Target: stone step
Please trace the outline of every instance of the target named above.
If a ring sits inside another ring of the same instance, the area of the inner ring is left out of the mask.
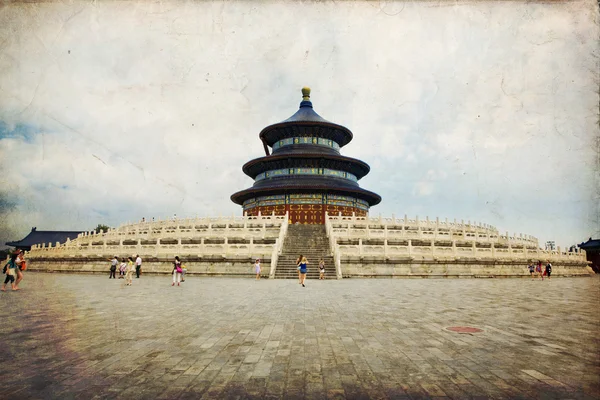
[[[307,279],[318,279],[319,275],[318,265],[319,260],[323,259],[326,266],[326,279],[332,279],[336,278],[335,272],[333,267],[334,261],[330,253],[329,241],[326,235],[326,231],[324,225],[290,225],[284,242],[282,254],[279,256],[275,276],[276,279],[298,279],[298,271],[296,261],[299,255],[306,257],[309,262],[307,275]]]

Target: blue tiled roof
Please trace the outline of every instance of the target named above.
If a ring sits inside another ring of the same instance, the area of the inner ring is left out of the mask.
[[[72,240],[76,238],[78,234],[85,231],[39,231],[34,227],[31,232],[24,238],[18,241],[4,243],[9,246],[18,247],[30,247],[36,244],[48,243],[52,243],[53,245],[57,242],[61,243],[65,243],[68,238]]]
[[[591,237],[588,241],[579,245],[580,248],[586,250],[596,249],[600,249],[600,239],[591,239]]]

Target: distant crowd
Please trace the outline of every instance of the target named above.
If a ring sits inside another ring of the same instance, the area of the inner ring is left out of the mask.
[[[108,259],[111,262],[109,272],[109,279],[116,279],[116,272],[119,271],[119,279],[126,279],[126,286],[132,286],[133,274],[135,272],[137,279],[142,275],[142,258],[136,254],[134,262],[133,257],[121,258],[121,262],[119,262],[119,257],[115,255],[112,259]],[[173,277],[172,286],[175,286],[176,282],[179,287],[180,283],[185,281],[185,273],[187,272],[187,268],[182,263],[178,255],[176,256],[173,262],[172,279]]]
[[[544,268],[541,259],[535,266],[533,262],[529,263],[528,269],[532,280],[537,277],[543,281],[545,275],[549,280],[552,272],[552,267],[551,263],[547,260],[546,266]]]

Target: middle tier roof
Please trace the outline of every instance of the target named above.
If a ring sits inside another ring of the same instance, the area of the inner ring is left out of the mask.
[[[370,169],[369,165],[360,160],[340,155],[311,153],[292,152],[285,154],[275,154],[251,160],[242,167],[244,173],[253,179],[260,173],[271,170],[287,168],[327,168],[351,173],[360,179],[369,173]]]

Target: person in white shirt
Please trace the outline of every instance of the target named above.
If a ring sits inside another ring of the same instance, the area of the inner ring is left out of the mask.
[[[142,261],[141,257],[138,255],[137,254],[135,262],[136,278],[139,278],[141,273],[141,269]]]
[[[256,274],[256,280],[260,280],[261,267],[260,264],[260,259],[256,259],[256,261],[254,265],[254,269]]]
[[[19,250],[15,263],[17,266],[16,270],[17,276],[15,283],[15,290],[19,290],[18,286],[22,279],[23,279],[22,264],[24,261],[24,254],[23,250]]]

